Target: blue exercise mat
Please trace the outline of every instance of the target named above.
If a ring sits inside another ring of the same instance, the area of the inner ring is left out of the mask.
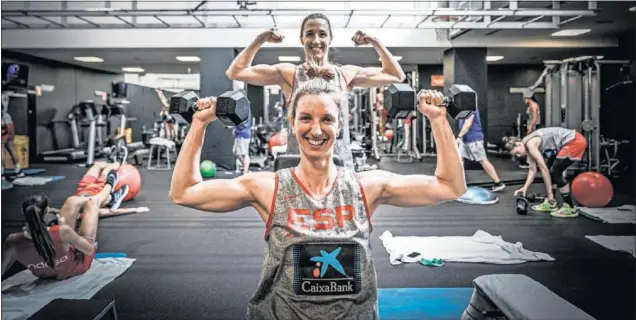
[[[467,190],[464,195],[463,195],[456,201],[466,204],[472,204],[485,205],[496,204],[499,200],[495,194],[489,190],[484,188],[475,186],[467,187]]]
[[[96,253],[95,255],[95,259],[108,258],[123,258],[127,257],[127,254],[126,253],[114,252],[104,252],[100,253]]]
[[[20,170],[20,175],[27,176],[38,174],[45,172],[46,172],[46,169],[38,168],[25,168]],[[6,169],[3,174],[3,175],[12,176],[16,175],[15,169]]]
[[[380,320],[455,320],[460,319],[465,309],[469,305],[473,290],[473,288],[380,288],[378,293],[379,297],[379,308]]]

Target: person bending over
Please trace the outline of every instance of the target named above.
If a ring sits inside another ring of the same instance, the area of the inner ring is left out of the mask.
[[[486,151],[484,145],[484,136],[482,130],[479,112],[477,109],[474,114],[464,120],[459,120],[459,125],[461,129],[458,134],[457,141],[461,156],[466,159],[477,162],[479,162],[483,169],[493,181],[494,185],[491,187],[491,191],[496,192],[501,191],[505,188],[505,184],[502,183],[492,163],[488,160]]]
[[[541,123],[540,120],[540,109],[537,100],[532,92],[524,92],[524,99],[527,106],[526,113],[526,135],[527,135],[535,131]]]
[[[82,274],[89,270],[96,251],[96,240],[100,205],[104,202],[111,192],[116,178],[116,172],[112,170],[103,191],[92,197],[87,198],[78,232],[76,226],[79,210],[69,207],[66,202],[62,209],[55,225],[49,226],[50,216],[47,196],[37,194],[30,196],[22,203],[22,210],[26,220],[26,225],[23,232],[16,233],[9,235],[3,246],[2,253],[2,275],[17,261],[26,267],[38,278],[56,280],[62,280]]]
[[[251,137],[251,117],[248,116],[247,120],[233,129],[234,137],[233,153],[237,160],[241,162],[243,169],[243,174],[247,174],[249,172],[250,164],[250,158],[249,153]]]
[[[343,125],[342,113],[348,100],[346,94],[322,78],[302,83],[293,97],[289,113],[291,130],[300,143],[300,162],[298,166],[274,172],[255,172],[230,180],[202,180],[198,166],[206,126],[215,119],[215,104],[209,98],[198,102],[199,112],[195,113],[192,125],[176,163],[171,183],[170,197],[176,204],[209,212],[229,212],[250,206],[256,209],[265,225],[266,252],[260,281],[255,292],[248,303],[247,319],[378,319],[378,286],[371,253],[372,216],[380,205],[404,207],[420,207],[457,199],[467,190],[463,170],[451,127],[446,118],[445,108],[439,107],[443,98],[441,93],[425,91],[419,95],[419,110],[429,118],[438,150],[436,176],[418,175],[401,175],[379,170],[356,173],[352,169],[336,166],[333,162],[335,138]]]
[[[352,39],[356,46],[369,45],[373,46],[379,55],[382,64],[382,68],[361,67],[353,65],[338,66],[329,62],[329,48],[334,36],[332,30],[330,21],[324,14],[314,13],[305,17],[301,24],[300,41],[304,48],[305,54],[305,62],[299,66],[289,63],[281,63],[273,65],[252,65],[255,55],[265,43],[280,43],[285,36],[276,28],[270,29],[258,35],[255,40],[237,56],[227,70],[226,75],[232,80],[242,81],[254,85],[279,85],[287,102],[301,84],[321,73],[326,74],[331,83],[344,91],[348,91],[354,87],[375,87],[403,82],[406,77],[404,72],[397,61],[383,44],[376,38],[358,30]],[[347,168],[354,168],[353,156],[351,152],[349,130],[349,110],[344,110],[342,137],[336,142],[335,153],[342,158]],[[299,154],[299,145],[291,132],[288,138],[287,154]]]
[[[550,212],[553,217],[574,217],[578,215],[571,196],[568,182],[564,176],[565,171],[576,161],[581,161],[587,147],[587,141],[583,135],[572,129],[556,127],[538,129],[522,139],[511,137],[506,140],[505,146],[514,157],[527,157],[529,165],[528,177],[523,187],[515,191],[515,195],[525,196],[528,188],[533,182],[538,169],[541,173],[546,188],[547,196],[543,203],[532,207],[532,210]],[[563,205],[559,208],[555,199],[555,194],[557,187],[564,201]],[[549,151],[556,151],[555,155],[551,156],[546,163],[543,154]]]

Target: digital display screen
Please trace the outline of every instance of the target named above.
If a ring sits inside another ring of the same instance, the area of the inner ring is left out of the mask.
[[[2,87],[9,87],[28,88],[28,82],[29,68],[28,66],[16,63],[2,63]]]

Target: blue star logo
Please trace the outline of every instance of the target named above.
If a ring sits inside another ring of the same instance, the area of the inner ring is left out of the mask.
[[[330,253],[323,250],[320,250],[321,256],[316,256],[309,259],[314,262],[320,262],[321,264],[320,277],[322,278],[327,270],[329,266],[330,266],[344,276],[346,276],[343,268],[341,264],[337,259],[337,257],[341,250],[341,247],[339,247]]]

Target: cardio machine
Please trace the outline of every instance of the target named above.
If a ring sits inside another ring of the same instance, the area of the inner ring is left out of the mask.
[[[73,143],[73,147],[65,149],[46,151],[39,154],[41,161],[51,163],[70,163],[85,162],[86,166],[91,166],[94,162],[95,153],[96,135],[97,109],[95,103],[91,100],[81,102],[73,108],[67,117],[67,120],[71,128]],[[88,138],[86,143],[81,143],[80,138],[79,127],[88,128]]]

